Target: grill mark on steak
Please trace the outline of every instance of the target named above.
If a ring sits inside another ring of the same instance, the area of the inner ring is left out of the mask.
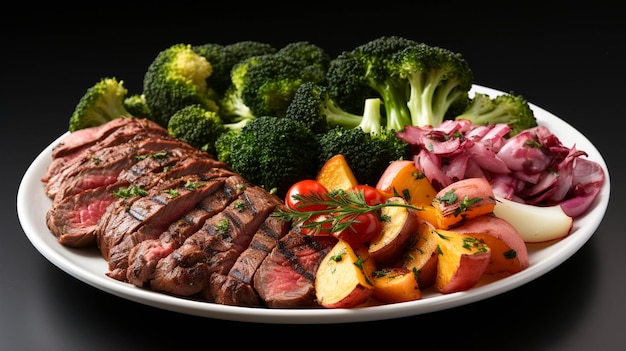
[[[153,277],[158,261],[165,257],[177,248],[193,233],[200,229],[205,220],[220,212],[243,192],[241,184],[246,184],[245,180],[238,175],[233,174],[224,181],[222,188],[211,194],[198,203],[196,207],[171,224],[167,230],[162,233],[158,239],[146,240],[133,247],[129,254],[126,278],[130,283],[140,287],[146,286]]]
[[[98,231],[100,248],[101,252],[109,263],[109,276],[118,280],[125,280],[129,253],[133,246],[144,240],[158,237],[171,223],[196,206],[201,199],[211,194],[219,188],[225,178],[215,178],[204,175],[193,174],[166,181],[151,188],[148,195],[137,199],[125,208],[114,212],[110,220],[104,221]],[[190,188],[186,185],[191,182],[202,186]]]
[[[316,272],[322,260],[338,239],[331,236],[307,236],[291,229],[277,244],[272,251],[261,264],[254,277],[254,288],[265,303],[267,307],[274,308],[319,307],[315,299],[314,281]]]
[[[211,301],[210,292],[204,290],[208,288],[211,274],[216,273],[224,274],[228,272],[241,252],[248,246],[253,236],[270,213],[283,202],[260,187],[249,185],[240,196],[221,212],[206,220],[202,228],[187,238],[181,246],[169,255],[158,262],[154,277],[150,282],[151,289],[157,291],[180,296],[192,296],[198,294],[203,295],[206,301]]]
[[[252,285],[254,275],[261,263],[276,245],[281,238],[289,231],[290,223],[269,215],[253,237],[249,246],[240,254],[227,275],[215,273],[211,276],[209,291],[210,295],[216,303],[229,305],[259,307],[264,305],[262,300]]]
[[[76,131],[70,134],[54,148],[52,154],[53,160],[46,173],[42,178],[42,182],[48,182],[52,176],[71,163],[85,153],[92,152],[109,146],[121,144],[145,135],[157,137],[169,137],[167,130],[154,122],[146,119],[126,118],[119,118],[101,126]]]
[[[73,196],[68,197],[48,211],[46,215],[46,223],[51,232],[58,238],[59,243],[66,246],[78,248],[92,246],[96,246],[96,231],[99,220],[106,211],[108,206],[119,199],[112,193],[122,187],[129,184],[119,183],[87,190]]]

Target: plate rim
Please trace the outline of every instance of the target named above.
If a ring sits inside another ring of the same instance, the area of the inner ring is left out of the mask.
[[[540,124],[551,123],[571,129],[572,139],[585,144],[580,149],[588,153],[590,159],[598,163],[605,171],[605,182],[591,209],[573,224],[584,220],[585,226],[576,228],[570,235],[548,246],[553,251],[552,256],[534,263],[524,270],[508,277],[465,291],[445,295],[437,294],[415,301],[376,306],[347,309],[276,309],[253,307],[232,306],[192,300],[173,296],[136,287],[134,285],[116,280],[89,270],[79,265],[77,260],[84,256],[98,256],[96,252],[90,252],[85,249],[73,249],[60,245],[47,228],[42,232],[42,223],[45,227],[45,216],[30,207],[35,196],[44,201],[48,200],[43,191],[43,185],[40,181],[42,173],[50,162],[52,148],[70,133],[64,133],[48,145],[34,160],[29,166],[20,182],[17,195],[17,213],[21,226],[32,245],[49,261],[68,274],[81,281],[96,288],[122,298],[154,307],[180,313],[203,317],[243,322],[304,324],[321,323],[328,324],[358,322],[391,319],[418,315],[452,308],[486,299],[514,289],[540,277],[557,267],[578,251],[593,235],[601,223],[607,210],[610,196],[610,177],[606,162],[595,146],[582,133],[562,119],[542,108],[529,102]],[[504,92],[475,83],[469,93],[479,92],[494,96]],[[32,188],[34,180],[40,182],[40,192]],[[86,257],[85,259],[102,259],[102,265],[106,268],[106,261],[101,257]],[[563,139],[558,131],[553,131],[558,138]],[[538,252],[542,253],[545,248],[539,248]]]

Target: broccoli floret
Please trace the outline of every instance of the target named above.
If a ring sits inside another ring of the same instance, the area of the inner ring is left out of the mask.
[[[301,57],[295,58],[289,55],[290,51],[284,51],[279,53],[254,56],[239,62],[233,68],[231,72],[231,86],[227,91],[221,103],[223,116],[228,119],[237,120],[262,116],[269,116],[284,117],[289,104],[299,86],[303,83],[308,81],[322,83],[325,77],[326,70],[323,65],[318,65],[305,60]]]
[[[246,59],[250,57],[263,55],[268,54],[272,54],[277,51],[275,47],[268,43],[261,42],[257,41],[239,41],[224,46],[224,50],[227,58],[231,67],[237,63]]]
[[[277,54],[286,56],[297,61],[302,68],[301,74],[305,81],[312,81],[321,84],[325,83],[326,75],[328,69],[331,61],[330,55],[321,47],[307,41],[297,41],[288,44],[278,50]]]
[[[223,162],[227,164],[231,164],[230,157],[230,147],[234,138],[240,132],[233,130],[228,130],[220,135],[215,142],[214,145],[215,152],[214,155],[216,159]],[[241,120],[244,121],[252,121],[250,120]]]
[[[174,113],[169,120],[167,128],[170,135],[179,140],[186,142],[196,148],[208,152],[214,156],[216,155],[215,143],[222,134],[228,132],[239,132],[241,129],[249,120],[245,120],[235,123],[225,123],[217,112],[208,110],[200,105],[196,104],[186,106]]]
[[[337,154],[344,155],[359,184],[367,184],[375,186],[378,180],[391,161],[408,158],[410,154],[410,144],[398,138],[394,130],[381,129],[381,132],[375,134],[366,132],[359,128],[346,129],[340,125],[319,136],[320,150],[318,164],[323,165],[328,159]]]
[[[148,107],[152,113],[152,120],[167,128],[170,117],[177,111],[188,105],[198,104],[211,111],[217,111],[218,107],[214,90],[208,88],[207,80],[212,74],[212,67],[206,58],[196,53],[189,44],[174,44],[160,52],[150,65],[144,77],[143,92]]]
[[[230,72],[235,64],[250,57],[264,54],[275,53],[276,49],[269,44],[255,41],[241,41],[226,45],[214,43],[207,43],[193,46],[192,49],[197,53],[206,58],[212,67],[212,73],[207,80],[207,85],[209,89],[213,89],[219,100],[224,94],[231,84]]]
[[[411,124],[411,118],[407,104],[408,83],[406,79],[399,76],[397,66],[393,60],[394,54],[409,46],[416,46],[417,42],[400,37],[390,36],[372,40],[349,51],[344,52],[331,62],[327,75],[327,81],[331,96],[344,110],[359,114],[358,108],[362,108],[364,100],[370,97],[378,97],[382,99],[385,112],[385,121],[384,126],[389,130],[393,129],[397,131],[403,130],[405,126]]]
[[[416,126],[437,126],[442,123],[445,118],[451,117],[454,112],[464,108],[468,101],[468,93],[472,86],[473,78],[472,72],[467,62],[457,53],[443,48],[430,46],[422,43],[418,43],[405,48],[394,55],[394,59],[397,65],[394,71],[398,73],[400,77],[407,79],[410,85],[410,93],[407,103],[411,118],[411,125]]]
[[[252,182],[263,187],[283,198],[291,184],[299,180],[314,178],[318,168],[316,163],[319,147],[315,135],[307,128],[291,119],[271,116],[261,116],[249,121],[239,132],[225,137],[230,138],[228,153],[228,163],[233,170]],[[220,152],[225,152],[222,147]]]
[[[151,112],[148,107],[146,103],[144,94],[134,94],[127,97],[123,100],[123,104],[126,109],[132,116],[151,119]]]
[[[225,131],[224,123],[218,114],[214,111],[210,111],[199,105],[195,104],[184,107],[173,114],[169,120],[167,128],[170,135],[179,140],[186,142],[195,148],[204,150],[212,154],[215,152],[214,145],[215,140]]]
[[[511,128],[509,135],[513,136],[526,129],[537,126],[536,118],[533,111],[528,102],[523,96],[511,92],[498,95],[492,99],[488,94],[475,93],[466,109],[459,115],[455,117],[456,120],[463,119],[468,119],[475,125],[491,125],[499,123],[503,123],[508,124]]]
[[[211,66],[211,73],[207,78],[207,89],[211,89],[214,91],[209,93],[209,95],[213,93],[217,96],[222,96],[230,84],[230,70],[232,66],[228,59],[223,45],[215,43],[204,43],[206,44],[197,45],[190,47],[193,51],[207,60]]]
[[[123,80],[119,80],[114,77],[105,77],[88,88],[77,104],[73,113],[70,118],[68,131],[72,132],[77,130],[101,125],[112,120],[122,116],[129,117],[135,117],[124,107],[124,101],[129,91],[123,85]]]
[[[303,124],[315,133],[320,134],[324,133],[333,127],[339,125],[348,128],[353,128],[359,125],[363,116],[348,112],[339,107],[331,97],[327,87],[313,82],[303,82],[296,91],[286,111],[286,117],[293,119]]]

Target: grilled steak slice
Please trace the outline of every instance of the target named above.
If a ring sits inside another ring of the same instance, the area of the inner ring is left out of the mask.
[[[176,169],[181,169],[186,167],[190,167],[190,163],[194,162],[205,163],[211,162],[211,168],[228,168],[225,164],[212,159],[208,153],[199,151],[195,149],[190,149],[186,144],[180,147],[176,147],[158,152],[157,151],[136,156],[135,161],[130,167],[121,171],[118,176],[118,181],[123,180],[139,186],[144,186],[151,181],[154,174],[161,173],[166,173]],[[208,169],[206,166],[198,164],[203,169]]]
[[[119,118],[100,126],[76,131],[70,134],[54,148],[52,154],[53,160],[46,173],[42,178],[42,182],[48,182],[51,176],[57,173],[64,167],[72,163],[74,159],[79,158],[84,153],[90,152],[114,145],[122,144],[142,135],[150,135],[156,137],[167,137],[169,135],[166,129],[161,127],[156,123],[146,119],[126,118]]]
[[[129,265],[126,278],[129,282],[140,287],[146,286],[153,277],[158,261],[165,257],[183,244],[184,240],[203,226],[204,221],[221,211],[244,191],[240,184],[246,184],[245,180],[238,175],[232,175],[225,180],[222,187],[202,200],[196,207],[171,224],[167,230],[161,234],[159,238],[146,240],[133,247],[128,257]]]
[[[261,264],[254,277],[254,287],[268,308],[290,308],[319,307],[315,300],[314,283],[316,271],[322,260],[338,240],[331,236],[308,236],[292,230],[283,237],[272,251]]]
[[[214,273],[211,278],[209,291],[215,302],[220,304],[244,306],[264,306],[263,302],[252,285],[254,275],[261,263],[276,245],[279,240],[289,231],[290,223],[269,215],[254,236],[248,248],[241,253],[228,273],[229,274],[222,274]]]
[[[192,194],[181,204],[183,194],[179,193],[168,208],[160,211],[156,220],[152,216],[150,221],[144,221],[137,231],[125,233],[121,241],[109,249],[109,266],[111,270],[109,275],[119,280],[129,280],[130,277],[136,281],[132,284],[141,285],[145,283],[138,281],[150,275],[155,267],[143,266],[144,258],[148,261],[156,259],[155,252],[160,250],[160,255],[165,255],[181,244],[183,239],[199,228],[203,219],[216,213],[236,197],[236,190],[232,189],[233,178],[242,179],[239,176],[235,177],[230,173],[218,168],[214,168],[203,173],[200,179],[206,179],[208,189],[202,189]],[[160,247],[148,243],[148,247],[154,252],[144,252],[141,245],[146,241],[161,241]],[[146,257],[137,257],[143,253],[146,253]],[[131,268],[129,273],[130,264],[136,265]],[[202,213],[194,213],[200,209]],[[172,218],[177,214],[180,214],[177,218]],[[188,224],[187,228],[182,223]],[[190,206],[195,203],[194,208]]]
[[[142,155],[158,152],[180,147],[189,147],[191,150],[191,146],[171,138],[147,138],[142,140],[109,147],[98,150],[92,153],[85,154],[81,158],[50,178],[45,187],[46,193],[57,202],[63,198],[67,188],[72,186],[72,179],[89,179],[99,178],[101,180],[110,184],[115,182],[119,173],[124,169],[129,167],[136,161],[135,157]],[[57,193],[61,194],[57,197]]]
[[[121,170],[117,178],[118,181],[123,180],[140,186],[139,179],[157,173],[161,173],[166,171],[185,158],[190,157],[199,158],[198,153],[190,150],[186,147],[174,148],[160,152],[156,152],[148,153],[135,157],[135,162],[129,167]]]
[[[157,238],[171,223],[196,206],[202,199],[220,188],[225,179],[194,174],[166,181],[149,189],[148,194],[137,199],[123,208],[117,207],[115,211],[108,214],[105,220],[101,221],[97,232],[99,247],[103,256],[109,263],[109,276],[119,280],[125,280],[128,263],[128,256],[133,246],[146,239]]]
[[[64,245],[77,248],[95,246],[96,244],[96,233],[97,224],[109,205],[118,199],[113,193],[121,187],[129,184],[118,183],[112,185],[104,186],[88,190],[66,198],[48,211],[46,215],[46,223],[51,232],[57,237],[59,242]]]
[[[141,133],[147,129],[166,130],[154,122],[146,119],[132,118],[121,117],[101,125],[89,128],[85,128],[71,133],[61,142],[52,149],[52,157],[56,158],[70,154],[76,151],[92,145],[104,139],[108,136],[121,130],[131,131],[135,134]]]
[[[276,196],[270,194],[263,188],[250,184],[240,196],[221,212],[206,220],[202,228],[185,240],[184,244],[168,256],[159,261],[156,268],[155,275],[149,285],[153,290],[180,296],[192,296],[198,294],[204,297],[207,301],[211,301],[211,296],[208,290],[210,277],[213,273],[226,274],[231,268],[237,258],[248,246],[254,235],[268,216],[282,203]]]

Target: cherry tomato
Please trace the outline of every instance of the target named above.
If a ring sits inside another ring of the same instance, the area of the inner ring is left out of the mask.
[[[387,196],[379,190],[374,187],[367,185],[355,185],[348,190],[351,191],[359,191],[363,192],[366,203],[371,206],[374,206],[386,202]]]
[[[326,236],[331,235],[332,228],[333,222],[332,222],[334,215],[326,212],[325,214],[318,214],[311,217],[310,219],[299,225],[299,229],[301,233],[305,235],[320,236]],[[313,227],[309,225],[314,225]]]
[[[310,211],[324,210],[328,207],[323,204],[312,204],[306,205],[300,200],[293,197],[299,195],[302,197],[306,197],[315,194],[323,196],[329,193],[325,186],[316,180],[306,179],[294,183],[286,193],[285,202],[286,206],[294,210],[303,212]]]
[[[356,218],[344,219],[343,221],[351,220],[351,225],[343,230],[338,232],[333,232],[332,235],[345,241],[352,245],[367,243],[378,236],[382,229],[382,225],[376,213],[372,212],[366,212],[354,217]]]

